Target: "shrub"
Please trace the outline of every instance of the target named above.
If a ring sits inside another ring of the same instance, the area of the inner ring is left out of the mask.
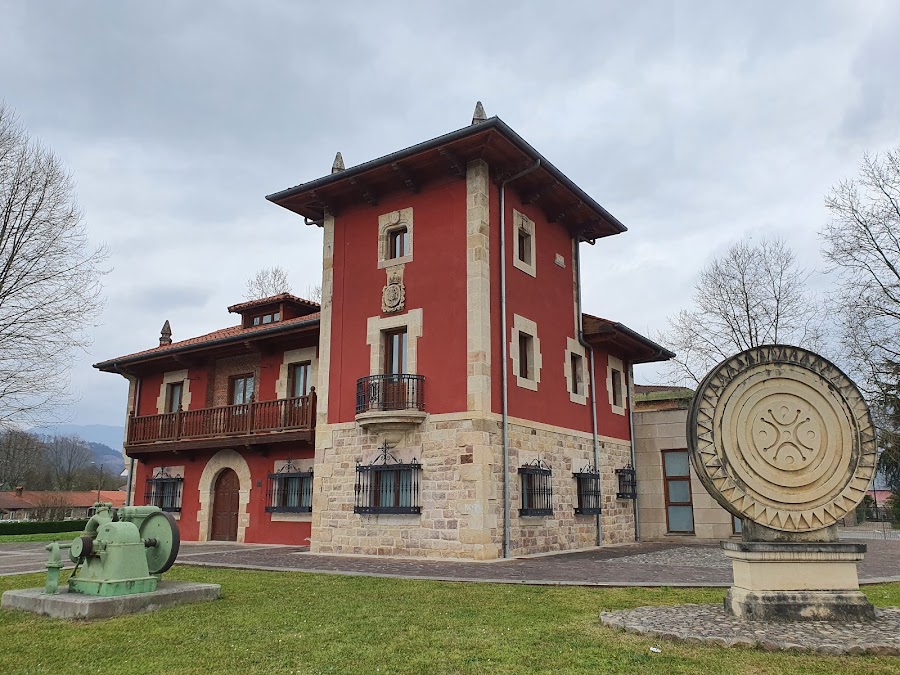
[[[32,521],[0,523],[0,535],[30,534],[64,532],[79,532],[83,530],[87,522],[86,518],[79,520],[53,521]]]

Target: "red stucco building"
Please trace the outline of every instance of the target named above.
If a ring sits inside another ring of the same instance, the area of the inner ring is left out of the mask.
[[[626,488],[631,460],[631,365],[670,358],[673,354],[620,324],[582,313],[578,246],[624,232],[625,227],[497,117],[484,120],[479,108],[471,126],[345,170],[339,157],[330,175],[267,196],[272,203],[299,214],[306,226],[324,228],[321,306],[286,294],[228,308],[241,317],[240,325],[181,342],[170,342],[166,325],[158,347],[95,365],[130,379],[127,455],[136,461],[133,499],[179,509],[184,538],[308,544],[316,552],[486,559],[628,541],[634,538],[633,490]]]

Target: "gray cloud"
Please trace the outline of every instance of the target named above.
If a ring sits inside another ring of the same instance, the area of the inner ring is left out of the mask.
[[[783,235],[810,269],[820,266],[816,233],[826,217],[822,199],[832,184],[854,172],[862,152],[898,144],[897,28],[900,12],[895,3],[784,2],[601,2],[489,4],[477,1],[400,3],[298,3],[285,1],[186,3],[179,2],[3,3],[0,42],[1,93],[29,127],[71,167],[93,239],[111,246],[113,271],[107,278],[109,304],[89,354],[73,369],[72,383],[84,395],[72,412],[80,423],[121,423],[125,380],[91,371],[89,363],[153,346],[164,318],[171,321],[177,340],[234,323],[224,308],[241,299],[245,279],[261,266],[282,265],[299,294],[320,279],[321,232],[265,201],[263,195],[325,174],[339,149],[350,166],[465,125],[478,97],[626,224],[631,231],[584,249],[586,309],[651,333],[687,301],[696,272],[706,260],[742,236]],[[638,370],[645,382],[658,375],[652,367]]]

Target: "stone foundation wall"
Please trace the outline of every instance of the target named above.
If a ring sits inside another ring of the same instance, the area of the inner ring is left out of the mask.
[[[416,515],[362,514],[353,513],[357,463],[370,464],[378,455],[384,436],[367,432],[354,423],[317,427],[311,550],[317,553],[367,554],[487,560],[503,557],[503,485],[501,431],[498,416],[473,418],[460,415],[433,415],[412,431],[391,436],[391,454],[403,463],[417,459],[422,465],[420,485],[422,512]],[[591,435],[525,423],[510,423],[511,556],[583,548],[596,545],[596,516],[575,516],[576,482],[571,474],[594,462]],[[603,543],[633,542],[632,502],[617,501],[615,469],[625,465],[631,457],[627,442],[604,439],[600,450],[603,487]],[[517,467],[540,458],[552,468],[553,515],[545,517],[520,517],[521,481]]]

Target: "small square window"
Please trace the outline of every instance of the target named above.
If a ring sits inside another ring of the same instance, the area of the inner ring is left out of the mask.
[[[406,226],[389,231],[389,244],[388,258],[393,259],[400,258],[408,255],[408,234]]]
[[[182,404],[183,385],[183,381],[180,381],[167,384],[166,403],[165,411],[168,413],[173,413],[178,411]]]
[[[535,223],[525,215],[514,210],[512,234],[514,250],[512,256],[512,262],[513,266],[531,276],[536,278],[536,256]]]
[[[272,513],[303,513],[312,511],[313,472],[283,471],[268,475],[267,505],[266,511]]]
[[[519,369],[518,376],[524,379],[534,380],[534,372],[533,365],[534,361],[533,350],[534,341],[532,336],[520,330],[518,334],[519,348]]]
[[[553,514],[552,501],[552,470],[542,462],[524,465],[518,469],[521,479],[521,501],[520,516],[548,516]]]
[[[601,477],[598,471],[593,467],[586,467],[580,472],[572,474],[577,482],[577,505],[574,512],[579,515],[595,515],[601,513],[601,505],[602,501],[601,488]]]
[[[162,511],[174,512],[181,512],[182,502],[183,478],[179,476],[173,476],[164,468],[160,468],[146,481],[145,498],[145,504],[159,507]]]
[[[571,383],[571,393],[583,396],[585,395],[584,378],[584,359],[580,354],[570,353]]]
[[[391,464],[357,465],[355,491],[356,497],[354,513],[416,514],[421,512],[420,496],[421,464],[415,461],[408,464]]]
[[[612,404],[617,407],[622,407],[622,372],[613,368],[611,375],[612,381],[612,398],[613,396]]]
[[[517,253],[519,261],[524,263],[530,265],[532,260],[532,238],[530,233],[524,228],[520,227],[518,231],[518,240]]]

